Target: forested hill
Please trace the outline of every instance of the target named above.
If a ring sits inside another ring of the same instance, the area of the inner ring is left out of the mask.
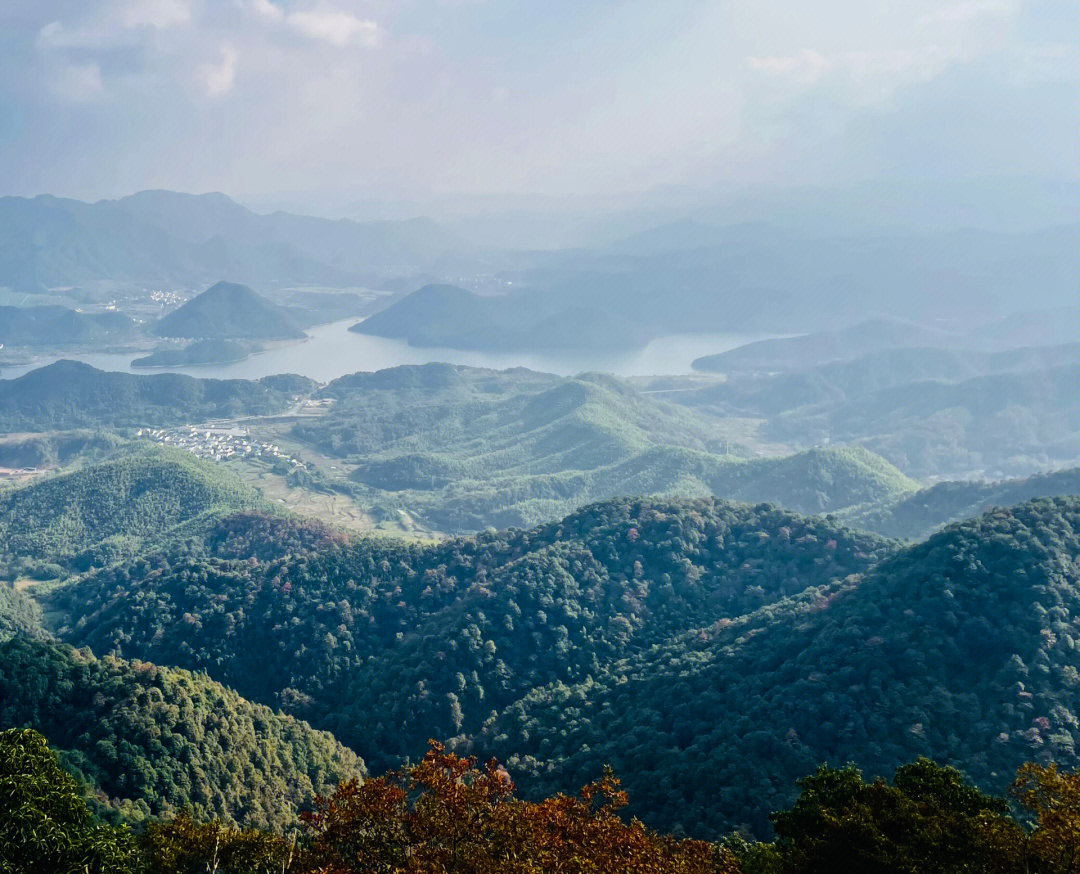
[[[41,610],[37,603],[27,595],[8,585],[0,583],[0,643],[18,635],[34,638],[42,638],[46,636],[41,625]]]
[[[212,524],[218,517],[242,510],[265,509],[269,506],[259,494],[226,470],[178,450],[142,449],[134,454],[35,482],[0,495],[0,575],[10,578],[27,575],[49,579],[106,565],[165,543],[187,531],[190,536]]]
[[[938,527],[975,516],[993,507],[1006,507],[1039,497],[1080,495],[1080,469],[1074,468],[1018,479],[988,482],[980,481],[945,481],[892,501],[859,508],[838,514],[849,524],[896,538],[915,540],[927,536]]]
[[[136,334],[135,325],[131,318],[119,312],[83,313],[61,306],[50,305],[31,307],[0,306],[0,344],[18,346],[99,345],[129,340]]]
[[[562,784],[606,761],[627,777],[636,813],[653,822],[717,832],[745,823],[759,834],[768,832],[767,813],[788,800],[792,776],[812,770],[821,762],[858,761],[869,773],[888,774],[896,764],[925,754],[957,765],[984,787],[1001,789],[1023,760],[1056,761],[1064,768],[1078,767],[1080,689],[1075,650],[1080,633],[1080,498],[1054,498],[995,511],[942,532],[885,560],[877,569],[826,594],[763,608],[734,622],[687,632],[576,684],[555,683],[535,690],[487,726],[477,746],[503,754],[515,776],[529,774],[544,788]]]
[[[124,819],[140,820],[187,810],[200,819],[216,818],[245,825],[278,829],[295,824],[298,810],[309,804],[315,794],[328,792],[341,780],[362,774],[363,764],[329,735],[312,730],[307,724],[244,700],[238,694],[200,675],[140,662],[102,659],[68,646],[21,636],[0,643],[0,726],[32,727],[44,733],[63,751],[62,760],[88,782],[99,802]]]
[[[290,316],[246,286],[228,282],[219,282],[158,321],[153,330],[160,336],[205,339],[301,339],[304,335]]]
[[[309,391],[315,386],[309,379],[293,376],[272,376],[257,381],[201,379],[178,374],[136,375],[102,371],[76,361],[64,360],[35,370],[13,380],[0,380],[0,432],[41,431],[80,427],[127,427],[167,425],[227,416],[271,414],[287,410],[295,395]]]
[[[714,420],[665,402],[616,378],[593,374],[566,378],[519,369],[500,371],[436,364],[349,375],[320,389],[319,396],[335,402],[325,416],[299,421],[291,437],[347,465],[360,501],[405,511],[438,532],[462,533],[485,528],[531,525],[557,518],[582,505],[628,494],[656,494],[692,497],[711,495],[749,501],[772,501],[801,512],[829,512],[854,505],[896,499],[917,489],[917,484],[880,458],[860,448],[818,450],[786,458],[749,459],[749,451],[722,436]]]
[[[812,588],[865,571],[894,548],[889,542],[768,506],[733,505],[709,499],[673,501],[620,499],[582,509],[556,524],[460,539],[429,546],[374,539],[347,542],[264,563],[172,554],[101,572],[59,592],[53,605],[79,619],[59,632],[72,642],[106,652],[206,671],[248,697],[288,709],[354,746],[374,768],[420,753],[429,737],[470,739],[488,720],[534,689],[552,683],[594,682],[619,660],[651,649],[688,630],[726,622]]]

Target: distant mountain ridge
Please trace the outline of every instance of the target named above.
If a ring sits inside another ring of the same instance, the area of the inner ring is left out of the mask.
[[[0,285],[28,291],[108,280],[148,284],[203,285],[223,275],[237,276],[247,282],[283,282],[337,287],[358,284],[385,271],[404,272],[415,270],[450,249],[461,247],[455,236],[429,220],[364,223],[299,216],[286,213],[256,214],[221,194],[193,195],[163,191],[146,191],[121,199],[91,203],[43,195],[36,198],[0,197]]]
[[[693,369],[706,372],[758,371],[769,372],[806,369],[842,361],[849,361],[880,350],[916,347],[931,347],[944,344],[949,338],[945,335],[905,321],[890,319],[878,319],[861,323],[842,330],[819,332],[797,336],[756,341],[719,354],[698,358],[693,363]]]

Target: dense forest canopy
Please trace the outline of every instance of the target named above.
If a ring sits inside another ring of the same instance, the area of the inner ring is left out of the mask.
[[[86,650],[21,636],[0,644],[0,725],[36,729],[46,734],[62,753],[63,761],[89,785],[94,801],[107,815],[137,822],[186,810],[200,818],[277,829],[295,823],[298,811],[341,781],[364,772],[358,757],[325,733],[315,731],[307,724],[248,701],[205,676],[146,663],[96,658]]]
[[[888,541],[766,506],[749,507],[704,499],[696,501],[619,500],[586,508],[555,524],[425,546],[386,539],[365,539],[262,564],[165,553],[97,573],[57,593],[50,604],[73,618],[60,632],[67,640],[105,652],[203,670],[249,697],[289,709],[356,746],[374,768],[419,751],[429,735],[470,737],[494,714],[533,689],[554,682],[591,681],[618,660],[652,648],[687,629],[706,627],[864,571],[894,548]]]

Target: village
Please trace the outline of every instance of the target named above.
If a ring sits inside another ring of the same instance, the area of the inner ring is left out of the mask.
[[[190,425],[174,429],[159,429],[145,428],[138,431],[137,436],[190,452],[198,457],[216,460],[245,459],[256,459],[271,462],[283,461],[294,468],[307,469],[304,462],[271,443],[252,439],[248,430],[234,426],[227,427],[195,426]]]

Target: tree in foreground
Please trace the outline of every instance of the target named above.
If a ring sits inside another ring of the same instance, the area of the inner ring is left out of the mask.
[[[139,840],[147,874],[288,874],[296,870],[297,853],[294,840],[287,841],[276,835],[254,830],[243,830],[218,823],[196,823],[185,813],[170,820],[151,823]]]
[[[971,871],[987,874],[1024,871],[1022,863],[1027,834],[1009,815],[1005,800],[987,795],[965,782],[959,771],[922,759],[898,769],[891,784],[880,778],[867,784],[854,766],[836,769],[823,766],[814,774],[799,781],[801,794],[791,809],[773,815],[777,839],[775,846],[780,871],[792,874],[845,871],[855,874],[952,874]]]
[[[331,797],[318,800],[316,810],[306,817],[313,841],[306,861],[311,870],[324,874],[430,874],[443,871],[464,874],[512,874],[625,872],[629,874],[702,874],[738,871],[733,858],[727,851],[703,842],[664,838],[648,830],[638,821],[625,822],[618,813],[628,800],[610,772],[574,797],[558,795],[538,803],[517,799],[510,775],[493,760],[479,768],[474,758],[460,758],[433,741],[423,760],[415,766],[362,783],[346,782]]]
[[[0,730],[0,874],[112,874],[137,870],[137,852],[133,841],[126,831],[96,822],[75,781],[60,765],[41,733],[28,729]]]
[[[1059,771],[1056,763],[1045,766],[1029,763],[1021,767],[1012,788],[1013,795],[1036,819],[1036,828],[1031,835],[1028,849],[1031,870],[1045,871],[1049,874],[1077,874],[1080,870],[1080,773],[1067,773]]]

